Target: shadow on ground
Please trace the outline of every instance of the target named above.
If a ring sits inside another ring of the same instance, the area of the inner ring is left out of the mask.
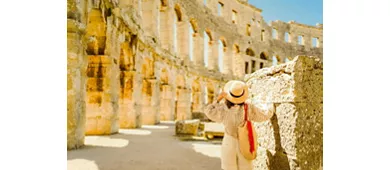
[[[170,123],[162,123],[155,126],[145,126],[140,129],[128,129],[130,130],[121,129],[119,133],[114,135],[97,137],[91,136],[86,137],[86,146],[77,150],[72,150],[67,152],[68,170],[74,170],[78,169],[87,170],[220,170],[220,146],[205,142],[191,141],[179,141],[174,135],[174,124]]]

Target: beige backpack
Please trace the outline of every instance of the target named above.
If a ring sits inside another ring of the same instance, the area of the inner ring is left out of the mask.
[[[247,159],[249,160],[253,160],[256,158],[257,154],[258,144],[257,139],[257,135],[253,126],[252,122],[248,120],[247,109],[248,111],[248,106],[245,102],[244,107],[244,125],[238,127],[238,139],[240,151],[243,156]]]

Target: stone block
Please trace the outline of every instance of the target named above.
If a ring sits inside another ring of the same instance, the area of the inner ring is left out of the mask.
[[[199,119],[201,121],[209,121],[208,117],[204,114],[206,113],[200,112],[192,112],[192,118],[195,119]]]
[[[105,102],[101,104],[88,103],[87,106],[87,113],[86,130],[85,134],[88,135],[107,135],[115,133],[117,133],[119,129],[119,122],[118,115],[113,113],[116,113],[111,103],[105,103]]]
[[[322,103],[282,103],[276,107],[276,115],[272,117],[270,121],[259,123],[255,123],[255,128],[258,134],[258,139],[260,147],[273,152],[279,152],[284,153],[290,157],[294,157],[296,162],[298,162],[303,169],[315,167],[319,167],[322,160],[323,145],[322,130],[323,132],[322,119]]]
[[[175,125],[175,129],[176,135],[184,134],[187,135],[197,135],[198,129],[200,124],[200,120],[196,119],[194,120],[182,120],[176,121]]]
[[[155,110],[152,106],[148,105],[150,106],[145,105],[147,106],[142,106],[142,125],[155,125],[157,122],[157,115]]]
[[[125,129],[136,128],[136,115],[134,111],[134,104],[132,101],[128,100],[121,100],[119,106],[119,127]]]
[[[271,67],[254,73],[246,77],[251,86],[250,92],[254,96],[250,96],[254,103],[270,102],[274,104],[276,108],[275,113],[271,120],[260,123],[255,123],[255,128],[258,134],[259,152],[259,157],[254,161],[255,169],[320,169],[322,160],[323,146],[323,120],[322,87],[322,64],[317,58],[300,56],[287,64]]]

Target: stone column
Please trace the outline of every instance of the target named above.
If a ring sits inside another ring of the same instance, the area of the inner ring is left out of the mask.
[[[160,123],[160,109],[159,111],[160,105],[160,93],[159,86],[160,82],[155,79],[150,79],[149,81],[151,84],[152,92],[151,101],[152,113],[154,117],[154,124],[156,124]]]
[[[208,68],[212,70],[218,70],[218,40],[214,40],[213,42],[212,40],[212,45],[208,47],[210,48],[208,49],[212,50],[209,52],[208,60],[209,58],[209,66]]]
[[[160,108],[160,120],[164,121],[169,120],[174,120],[174,106],[173,108],[174,100],[172,90],[172,86],[170,85],[162,85],[162,89],[160,97],[161,97]]]
[[[290,41],[292,42],[289,42],[293,45],[298,45],[298,35],[295,33],[291,33],[290,36]]]
[[[143,78],[141,73],[140,72],[136,72],[134,78],[134,88],[133,95],[134,109],[132,117],[135,117],[135,121],[134,122],[130,122],[131,126],[135,128],[141,128],[142,124],[143,115],[142,114],[142,103],[143,99],[142,90],[142,82]]]
[[[193,51],[194,61],[196,65],[200,66],[204,66],[204,58],[203,53],[204,55],[203,50],[204,50],[203,47],[203,40],[199,33],[195,33],[195,37],[193,37],[194,41],[193,48],[194,46]]]
[[[252,59],[251,61],[250,56],[246,56],[247,60],[246,61],[248,62],[248,66],[247,70],[248,74],[250,74],[252,70]]]
[[[171,100],[173,108],[173,117],[174,119],[172,120],[177,120],[177,114],[178,116],[177,109],[177,102],[178,100],[177,93],[178,90],[175,84],[173,87],[172,85],[172,100]]]
[[[303,39],[304,41],[305,50],[308,51],[309,51],[312,46],[312,40],[310,36],[304,35]]]
[[[119,91],[119,89],[113,88],[114,80],[110,79],[112,71],[113,71],[112,66],[113,59],[105,55],[97,56],[89,55],[89,61],[87,75],[88,75],[87,88],[87,98],[88,102],[86,106],[87,114],[86,131],[86,135],[106,135],[118,132],[118,114],[117,109],[118,103],[115,102],[115,90]]]
[[[260,63],[261,62],[257,61],[254,63],[256,64],[255,68],[256,70],[255,71],[259,70],[260,68]]]
[[[323,68],[322,63],[319,59],[313,57],[299,56],[289,63],[284,67],[274,66],[269,69],[262,69],[260,74],[253,74],[247,77],[247,82],[250,93],[254,95],[251,99],[255,105],[259,107],[268,105],[268,107],[275,108],[275,114],[269,121],[254,124],[258,135],[259,150],[257,159],[252,162],[257,170],[274,169],[321,169],[323,156],[323,111],[322,96],[323,92],[322,84],[323,80],[322,75]]]
[[[149,79],[144,79],[142,85],[142,124],[145,125],[154,125],[156,120],[156,116],[155,111],[152,105],[153,88],[152,83],[154,81],[147,80]]]
[[[135,71],[122,71],[123,78],[123,82],[119,104],[119,116],[120,128],[128,129],[129,128],[136,128],[137,126],[137,122],[136,124],[137,119],[134,106],[135,106],[134,99],[140,99],[138,98],[134,98],[134,77],[136,73]]]
[[[165,10],[160,12],[160,43],[163,48],[172,52],[173,52],[173,37],[174,39],[173,30],[175,16],[173,14],[172,8],[169,8]]]
[[[146,34],[156,37],[159,33],[158,32],[158,28],[157,24],[159,23],[159,3],[161,2],[153,0],[148,0],[150,1],[146,1],[142,2],[142,18],[145,18],[142,20],[142,24]]]
[[[83,40],[85,25],[83,22],[85,16],[82,14],[86,11],[81,10],[84,6],[83,1],[81,4],[76,2],[72,0],[68,0],[67,18],[67,149],[76,149],[84,145],[85,132],[86,112],[85,95],[86,97],[86,80],[85,71],[87,67],[88,60],[85,51],[85,45]]]
[[[189,26],[190,26],[188,21],[181,21],[177,23],[177,35],[178,41],[177,39],[178,52],[178,56],[182,59],[189,60]]]
[[[177,120],[188,120],[192,117],[190,109],[191,105],[190,98],[190,93],[188,89],[177,89],[179,94],[177,100]]]

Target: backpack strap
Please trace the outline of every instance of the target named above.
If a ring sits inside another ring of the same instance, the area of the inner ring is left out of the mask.
[[[253,129],[252,124],[250,121],[249,123],[247,111],[248,110],[248,106],[245,102],[244,104],[244,108],[245,112],[244,117],[244,121],[247,122],[248,137],[249,139],[250,148],[250,152],[253,153],[255,149],[254,142],[255,138],[254,140]]]

